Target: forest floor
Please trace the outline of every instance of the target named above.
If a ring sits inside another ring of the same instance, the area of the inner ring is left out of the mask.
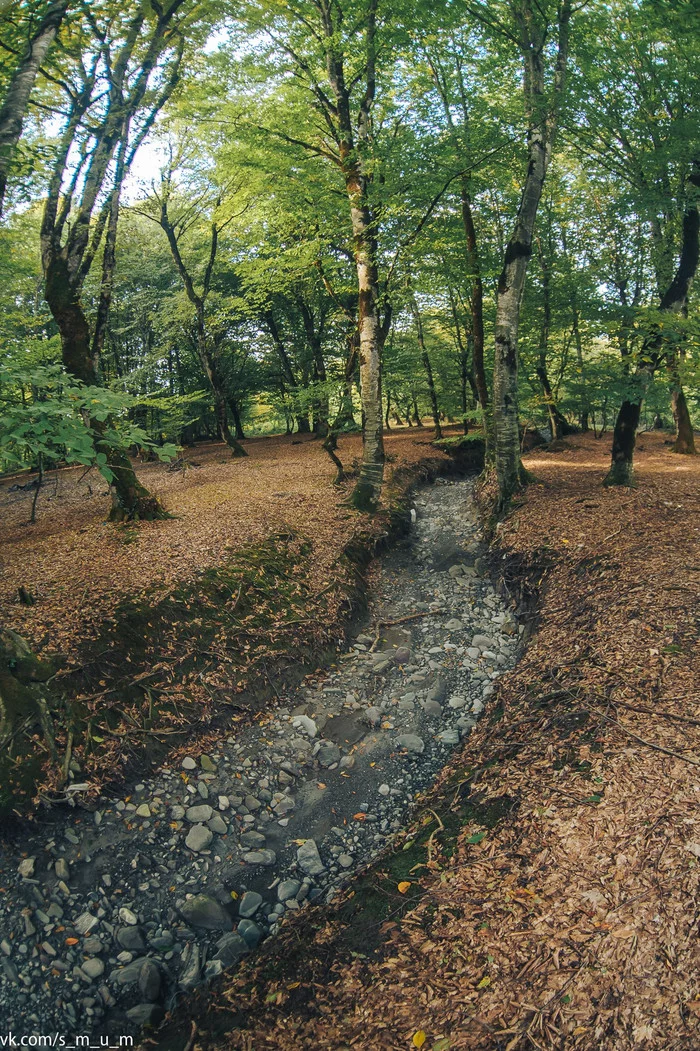
[[[0,482],[0,624],[19,633],[49,665],[51,727],[34,718],[10,729],[12,748],[0,757],[0,818],[31,813],[40,802],[70,801],[77,785],[82,801],[94,801],[102,787],[129,777],[136,780],[170,751],[210,732],[237,711],[258,712],[284,683],[299,680],[335,650],[363,598],[362,565],[392,529],[392,518],[408,486],[424,472],[450,470],[449,458],[431,445],[432,430],[413,428],[388,433],[384,507],[371,523],[347,505],[356,461],[361,454],[360,435],[341,436],[338,449],[349,475],[345,485],[334,487],[335,467],[313,436],[274,436],[246,441],[247,459],[232,459],[221,443],[188,448],[178,464],[139,464],[137,474],[173,516],[168,520],[116,526],[106,521],[110,496],[100,476],[69,468],[50,474],[39,495],[36,524],[28,524],[33,492],[25,474]]]
[[[358,1047],[387,1051],[424,1046],[432,1051],[556,1049],[676,1051],[700,1047],[700,832],[697,799],[700,783],[700,648],[698,644],[698,593],[700,582],[700,460],[672,456],[659,434],[640,438],[636,489],[602,489],[610,444],[582,436],[526,458],[536,478],[497,532],[493,569],[515,597],[536,602],[537,624],[524,655],[514,670],[505,674],[479,725],[443,773],[412,827],[396,838],[395,847],[336,902],[296,916],[238,971],[180,1008],[162,1040],[147,1040],[144,1047],[263,1051],[304,1047],[337,1051]],[[383,895],[396,858],[406,849],[418,850],[417,862],[397,890],[409,900],[375,922],[371,901]]]

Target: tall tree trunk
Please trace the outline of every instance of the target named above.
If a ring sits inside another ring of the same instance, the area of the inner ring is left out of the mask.
[[[230,397],[228,401],[234,423],[235,435],[239,441],[245,440],[246,438],[237,402],[234,398]]]
[[[271,336],[274,346],[280,360],[283,374],[288,386],[292,392],[292,398],[298,393],[298,383],[293,370],[292,365],[278,326],[272,312],[268,310],[264,315],[264,319]],[[299,412],[296,416],[298,433],[310,433],[308,415]]]
[[[442,433],[439,410],[433,375],[432,367],[425,341],[421,316],[416,300],[412,297],[411,308],[416,324],[417,336],[420,349],[422,362],[426,375],[435,429],[435,439],[442,439]]]
[[[473,377],[480,406],[484,415],[484,427],[488,446],[490,428],[488,424],[489,398],[484,361],[483,285],[477,239],[468,184],[466,177],[462,180],[461,193],[462,214],[467,246],[467,257],[471,287],[470,297]]]
[[[9,171],[14,151],[22,133],[24,119],[37,74],[55,38],[68,7],[68,0],[60,0],[51,4],[30,41],[27,52],[22,58],[11,79],[5,100],[0,110],[0,218],[2,215]]]
[[[528,116],[528,169],[515,226],[505,251],[503,268],[498,282],[495,331],[494,390],[495,441],[495,464],[499,490],[498,507],[501,511],[520,486],[524,475],[521,462],[518,414],[518,332],[522,297],[528,264],[531,256],[534,227],[551,155],[558,108],[563,91],[568,54],[568,36],[571,2],[564,0],[559,9],[559,38],[552,99],[547,98],[544,64],[544,45],[547,34],[547,27],[532,30],[537,18],[529,0],[524,0],[518,15],[521,51],[524,59],[524,79],[525,99]]]
[[[638,398],[624,400],[621,405],[615,427],[610,471],[604,480],[606,486],[634,484],[634,452],[636,440],[636,431],[647,386],[664,357],[664,333],[660,329],[644,343],[642,355],[643,364],[636,370],[640,386],[640,394]],[[687,312],[688,293],[697,269],[700,256],[700,213],[698,209],[697,195],[700,190],[700,165],[696,163],[687,181],[693,189],[683,216],[681,252],[676,272],[660,303],[659,311],[684,316]],[[636,420],[634,431],[629,433],[629,421]],[[665,354],[668,365],[670,355],[675,355],[675,348]]]
[[[219,438],[228,445],[234,458],[246,457],[247,453],[230,431],[228,422],[227,397],[224,385],[219,374],[217,366],[207,344],[206,329],[204,310],[204,302],[198,298],[196,305],[197,323],[197,350],[200,363],[213,394],[215,416]]]
[[[67,371],[88,386],[98,385],[92,354],[90,328],[79,296],[71,287],[66,260],[60,256],[51,260],[46,270],[45,296],[61,338],[63,363]],[[106,445],[103,450],[113,473],[111,521],[163,518],[166,514],[158,501],[138,480],[127,453]],[[91,420],[90,425],[96,436],[96,445],[99,446],[110,425],[110,421]]]
[[[373,230],[373,218],[366,203],[365,179],[353,170],[347,181],[351,210],[355,259],[359,290],[358,305],[359,355],[360,389],[364,423],[363,438],[363,457],[358,479],[351,498],[355,508],[371,512],[377,508],[383,482],[385,457],[382,424],[381,365],[383,334],[379,313],[379,282],[376,261],[376,245]]]
[[[693,427],[683,389],[679,381],[672,389],[672,408],[676,431],[676,436],[673,447],[673,452],[689,455],[695,455],[696,451]]]

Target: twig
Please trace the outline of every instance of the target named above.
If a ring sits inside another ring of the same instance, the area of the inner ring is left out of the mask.
[[[700,761],[648,741],[634,733],[616,719],[612,719],[605,715],[600,716],[607,722],[611,723],[617,726],[627,734],[641,744],[665,754],[696,766],[700,766]]]
[[[409,621],[427,616],[441,614],[447,612],[444,608],[435,610],[423,611],[392,620],[386,620],[378,621],[376,625],[376,634],[375,639],[368,652],[373,652],[379,641],[380,633],[381,629],[386,627],[395,626]]]
[[[681,721],[694,726],[700,726],[700,720],[667,712],[639,706],[635,706],[621,700],[615,699],[612,703],[615,705],[619,705],[627,709],[641,713],[646,714],[656,715],[673,720]]]
[[[427,841],[426,846],[429,865],[432,861],[433,840],[436,834],[441,831],[444,831],[444,825],[438,815],[434,810],[430,809],[429,811],[438,823],[438,828],[434,829]]]
[[[194,1045],[198,1031],[196,1023],[193,1019],[191,1022],[191,1030],[189,1038],[183,1050],[184,1051],[193,1051]]]

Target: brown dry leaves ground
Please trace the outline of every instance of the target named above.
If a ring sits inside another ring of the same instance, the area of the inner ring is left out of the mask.
[[[218,564],[228,553],[287,528],[314,539],[316,584],[326,580],[330,567],[357,526],[358,515],[341,505],[345,494],[332,486],[335,470],[317,441],[275,436],[245,442],[249,458],[232,460],[220,443],[185,451],[194,466],[184,471],[170,471],[164,463],[142,464],[138,469],[139,479],[159,496],[176,519],[116,527],[105,520],[110,504],[106,484],[92,472],[81,481],[82,469],[60,470],[57,482],[51,474],[39,498],[36,525],[27,526],[32,494],[10,489],[27,478],[10,478],[0,484],[0,621],[26,637],[32,644],[70,652],[83,641],[96,635],[104,619],[124,596],[134,597],[156,586],[167,592],[174,583],[191,579],[198,571]],[[404,430],[387,436],[387,450],[397,466],[415,462],[430,454],[430,431]],[[360,436],[341,437],[339,453],[346,466],[362,453]],[[17,600],[20,585],[36,598],[36,606],[22,606]]]
[[[340,490],[332,484],[336,472],[317,440],[278,437],[247,441],[248,458],[232,460],[224,445],[200,446],[186,454],[192,466],[176,472],[161,464],[141,465],[138,475],[176,517],[166,521],[116,526],[105,521],[110,498],[101,479],[73,470],[60,470],[40,494],[37,524],[27,525],[32,494],[16,488],[26,477],[6,479],[0,488],[2,583],[0,587],[0,624],[20,632],[41,655],[60,655],[51,690],[49,731],[32,715],[10,730],[10,746],[0,752],[0,815],[30,813],[40,802],[62,800],[69,764],[93,798],[106,785],[163,758],[165,752],[236,718],[247,718],[283,686],[287,672],[299,678],[342,638],[349,597],[357,587],[353,569],[341,556],[349,540],[361,533],[369,547],[388,525],[383,513],[371,524],[346,505],[352,479]],[[387,493],[407,487],[417,462],[448,460],[430,445],[431,432],[413,429],[388,435]],[[361,452],[360,436],[340,438],[340,452],[347,469]],[[20,587],[34,598],[32,606],[19,603]]]
[[[455,770],[471,780],[471,799],[507,801],[511,811],[487,834],[477,822],[462,828],[452,857],[442,856],[421,880],[425,893],[416,907],[396,923],[385,924],[380,948],[368,958],[344,956],[326,964],[341,922],[298,922],[261,961],[252,960],[217,994],[191,1046],[210,1049],[407,1049],[579,1049],[669,1051],[700,1048],[700,956],[698,949],[700,838],[700,662],[697,606],[700,575],[700,460],[671,455],[658,435],[645,435],[640,443],[637,490],[604,490],[601,485],[609,454],[608,444],[575,437],[562,452],[536,452],[526,462],[537,478],[500,531],[498,557],[510,587],[516,562],[529,566],[530,579],[540,579],[540,622],[523,660],[501,683],[498,700],[428,804],[443,814],[455,797]],[[208,1033],[218,1010],[232,1013],[227,1036]],[[284,973],[284,954],[294,950],[305,962],[291,980]]]

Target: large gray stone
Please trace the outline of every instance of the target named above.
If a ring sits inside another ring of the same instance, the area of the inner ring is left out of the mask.
[[[141,994],[146,1001],[153,1002],[157,1001],[160,995],[161,985],[161,976],[160,971],[156,963],[152,959],[147,959],[143,961],[139,974],[138,984]]]
[[[340,751],[337,745],[329,741],[322,741],[316,756],[321,767],[328,768],[339,761],[341,757]]]
[[[230,930],[232,923],[229,915],[221,904],[211,896],[204,894],[199,894],[184,901],[179,910],[181,915],[186,921],[194,926],[214,930]]]
[[[244,918],[251,918],[262,904],[263,900],[262,896],[258,893],[254,891],[247,891],[242,897],[239,904],[239,915]]]
[[[188,821],[193,824],[203,823],[209,820],[213,814],[213,809],[209,804],[193,805],[187,809],[185,815]]]
[[[297,862],[302,871],[306,874],[313,877],[321,874],[326,870],[321,859],[316,842],[312,839],[307,839],[304,844],[299,847],[297,851]]]
[[[241,957],[249,952],[249,946],[242,936],[236,932],[230,932],[218,940],[216,944],[217,950],[216,959],[221,960],[225,967],[233,966]]]
[[[205,850],[209,847],[213,839],[213,833],[210,829],[203,825],[198,825],[193,826],[190,830],[185,841],[186,846],[195,853]]]
[[[410,734],[402,734],[396,740],[396,745],[401,748],[405,749],[409,752],[415,754],[423,754],[425,747],[423,739],[416,735]]]

